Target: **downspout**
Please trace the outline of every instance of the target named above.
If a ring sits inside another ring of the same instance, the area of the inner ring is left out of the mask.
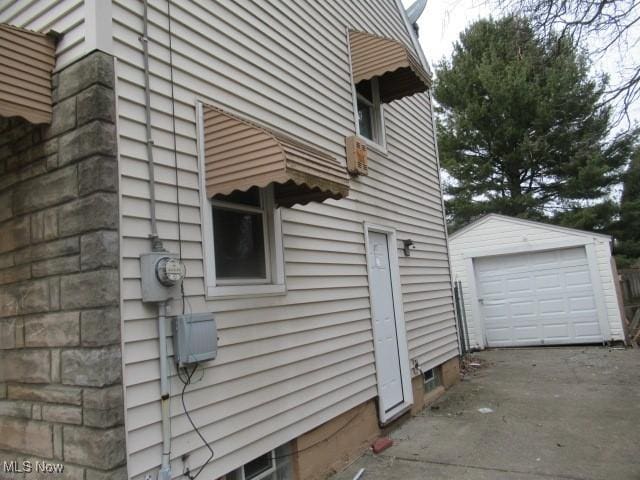
[[[139,39],[142,45],[143,51],[145,102],[146,147],[150,190],[150,212],[151,232],[150,236],[152,252],[161,252],[165,250],[158,235],[156,215],[156,204],[153,150],[154,143],[152,138],[151,115],[151,103],[148,37],[148,0],[144,0],[143,21],[143,34]],[[160,362],[161,406],[162,447],[161,468],[157,475],[157,480],[171,480],[170,454],[171,442],[170,407],[170,397],[167,367],[166,320],[167,304],[164,300],[158,304],[158,334]]]

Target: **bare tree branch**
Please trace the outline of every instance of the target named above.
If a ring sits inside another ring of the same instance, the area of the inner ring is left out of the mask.
[[[491,0],[499,5],[503,11],[527,16],[536,30],[545,36],[552,32],[556,32],[563,36],[569,36],[589,53],[591,59],[595,62],[607,60],[610,64],[612,55],[618,56],[621,67],[611,75],[612,84],[605,92],[605,102],[614,107],[618,114],[618,123],[624,120],[629,128],[631,120],[632,109],[633,104],[640,99],[640,53],[637,48],[640,44],[640,0]]]

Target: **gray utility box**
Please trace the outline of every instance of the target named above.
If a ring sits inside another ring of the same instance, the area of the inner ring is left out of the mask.
[[[179,315],[174,318],[173,325],[174,359],[179,369],[180,368],[197,363],[215,359],[217,355],[217,329],[214,316],[212,313]]]

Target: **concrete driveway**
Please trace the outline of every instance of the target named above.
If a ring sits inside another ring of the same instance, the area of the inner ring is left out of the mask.
[[[535,348],[537,349],[506,349],[487,351],[477,354],[483,365],[445,394],[436,404],[391,433],[395,445],[378,456],[367,453],[333,480],[351,480],[360,468],[366,468],[361,480],[438,480],[442,479],[509,480],[570,479],[640,480],[640,352],[636,350],[612,350],[600,347]],[[490,408],[492,413],[480,413],[480,408]]]

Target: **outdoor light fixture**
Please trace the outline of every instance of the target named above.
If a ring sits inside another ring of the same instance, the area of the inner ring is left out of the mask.
[[[405,239],[407,240],[403,240],[403,244],[404,254],[406,256],[410,256],[410,249],[415,247],[413,240],[409,239]]]

